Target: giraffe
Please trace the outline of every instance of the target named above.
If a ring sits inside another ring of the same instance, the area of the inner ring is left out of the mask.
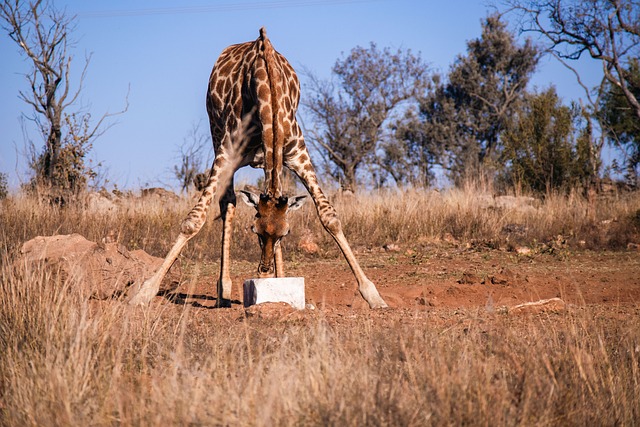
[[[230,249],[233,219],[236,208],[233,175],[238,169],[247,165],[264,170],[264,188],[261,194],[249,188],[238,192],[244,202],[257,209],[252,231],[257,234],[262,253],[258,269],[259,277],[285,277],[280,241],[289,231],[288,214],[301,206],[307,196],[288,197],[283,194],[282,183],[283,166],[289,168],[301,181],[312,198],[322,225],[339,246],[357,281],[359,292],[372,309],[387,307],[372,281],[363,272],[342,230],[341,223],[334,208],[320,187],[296,117],[300,94],[300,85],[295,71],[286,59],[274,49],[263,27],[257,40],[227,47],[216,61],[210,76],[206,100],[215,156],[208,180],[196,204],[182,222],[179,235],[158,270],[136,290],[129,300],[132,305],[145,305],[158,293],[161,281],[188,241],[199,232],[205,221],[207,211],[220,185],[222,191],[219,199],[220,213],[223,223],[220,274],[217,284],[218,307],[227,307],[231,305]]]

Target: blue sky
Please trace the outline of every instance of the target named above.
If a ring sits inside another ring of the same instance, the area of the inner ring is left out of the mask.
[[[122,109],[129,90],[129,110],[112,121],[114,125],[95,142],[91,157],[103,163],[110,181],[122,188],[138,188],[148,185],[175,185],[170,171],[176,161],[178,147],[197,122],[206,130],[205,92],[210,71],[220,52],[228,45],[255,39],[261,26],[266,26],[270,38],[276,49],[286,56],[296,69],[306,67],[322,78],[329,78],[331,67],[340,56],[358,45],[365,46],[373,41],[380,47],[411,49],[435,70],[446,72],[456,56],[466,51],[466,41],[480,36],[482,19],[494,9],[486,3],[469,1],[385,0],[331,0],[205,1],[185,0],[180,2],[161,0],[57,1],[56,5],[77,16],[74,76],[79,77],[85,54],[93,54],[78,106],[88,109],[94,117]],[[29,107],[18,99],[18,90],[27,88],[23,75],[29,68],[29,64],[6,34],[1,33],[0,42],[0,171],[9,174],[10,186],[14,188],[27,178],[22,131],[19,119],[21,112],[30,113]],[[584,96],[572,74],[552,59],[543,59],[531,85],[542,89],[554,84],[565,102]],[[587,59],[576,65],[588,83],[599,81],[601,71],[598,62]]]

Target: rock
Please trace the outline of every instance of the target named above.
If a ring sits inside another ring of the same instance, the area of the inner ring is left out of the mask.
[[[509,284],[509,277],[505,275],[501,274],[495,274],[497,275],[492,275],[488,276],[488,279],[491,284],[496,285],[508,286]]]
[[[21,255],[18,262],[33,266],[43,266],[50,269],[54,274],[61,274],[63,280],[70,281],[72,285],[71,289],[78,291],[88,297],[103,299],[119,296],[126,292],[131,285],[143,282],[145,278],[150,277],[162,262],[161,258],[154,257],[141,250],[129,252],[123,245],[116,243],[96,243],[88,240],[79,234],[69,235],[39,236],[24,243],[21,249]],[[165,279],[161,287],[161,291],[173,290],[177,285],[177,268],[175,265]]]
[[[450,233],[448,232],[444,234],[443,238],[441,239],[450,244],[458,244],[458,240]]]
[[[108,197],[108,193],[104,194],[100,192],[91,192],[86,195],[85,204],[86,202],[86,208],[88,212],[99,213],[114,213],[118,211],[119,207],[117,203],[112,198]]]
[[[417,297],[416,296],[415,301],[416,305],[423,306],[434,307],[435,303],[424,295],[421,295]]]
[[[150,188],[146,188],[141,190],[141,198],[152,198],[154,197],[164,201],[179,201],[179,196],[172,192],[163,188],[157,187]]]
[[[383,245],[383,249],[387,252],[399,252],[400,250],[400,249],[399,245],[392,243],[387,244]]]
[[[509,223],[504,225],[501,231],[503,233],[508,234],[512,234],[518,236],[523,236],[527,234],[528,228],[526,225],[514,223]]]
[[[506,307],[506,312],[510,314],[521,314],[528,313],[532,314],[544,312],[563,312],[566,308],[566,303],[561,299],[556,297],[556,298],[545,299],[537,301],[520,304],[510,307]]]
[[[298,242],[297,248],[304,253],[312,255],[319,252],[319,247],[315,240],[314,236],[309,232],[305,232],[302,236]]]
[[[275,320],[279,321],[294,320],[299,320],[304,318],[304,311],[299,310],[284,302],[267,302],[253,305],[245,309],[245,315],[248,317],[253,317],[266,320]]]
[[[470,285],[477,284],[481,283],[481,279],[473,273],[466,271],[462,273],[462,277],[456,281],[459,284],[468,284]]]
[[[536,205],[538,202],[535,198],[531,197],[523,196],[509,196],[505,195],[503,196],[498,196],[494,197],[494,205],[499,208],[509,210],[524,212],[536,212]]]
[[[488,276],[483,282],[485,284],[491,284],[496,285],[509,286],[516,285],[523,282],[527,282],[528,278],[518,273],[515,273],[509,269],[502,267],[497,273]]]

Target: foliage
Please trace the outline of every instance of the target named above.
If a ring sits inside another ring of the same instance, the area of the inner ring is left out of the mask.
[[[541,33],[550,43],[548,49],[561,59],[578,60],[585,52],[595,59],[602,61],[605,78],[612,84],[619,87],[636,115],[640,120],[640,101],[628,88],[625,64],[633,58],[640,56],[640,3],[636,0],[562,0],[554,1],[536,0],[523,2],[512,2],[516,9],[524,13],[528,21],[524,30]]]
[[[573,160],[573,183],[578,187],[586,191],[595,190],[601,186],[600,174],[602,163],[600,152],[600,143],[594,134],[593,117],[589,109],[581,103],[579,107],[574,104],[573,108],[577,113],[574,123],[576,135],[575,148],[575,157]]]
[[[26,188],[34,189],[50,188],[54,191],[50,194],[56,194],[60,196],[77,194],[85,189],[90,181],[98,176],[98,168],[102,165],[99,163],[94,165],[86,159],[93,146],[93,138],[90,121],[92,116],[88,113],[80,114],[74,113],[70,115],[65,113],[64,117],[62,137],[56,156],[57,160],[52,162],[51,153],[46,150],[38,154],[34,146],[30,147],[30,168],[36,173]]]
[[[18,1],[5,0],[0,3],[0,20],[9,36],[20,48],[22,54],[28,57],[33,68],[25,75],[29,90],[19,92],[20,98],[32,108],[32,114],[24,116],[36,125],[45,146],[39,154],[33,144],[30,166],[35,174],[30,186],[53,189],[57,193],[77,193],[86,187],[87,180],[95,176],[94,168],[85,165],[85,158],[92,146],[92,142],[107,129],[100,128],[104,120],[113,114],[105,114],[92,126],[90,113],[78,111],[68,112],[79,98],[89,61],[87,56],[77,89],[73,90],[70,76],[72,58],[70,51],[74,43],[70,36],[75,27],[75,17],[70,17],[63,11],[58,10],[51,2],[44,0]]]
[[[527,95],[525,105],[513,122],[507,128],[503,135],[504,150],[502,154],[502,163],[506,165],[502,175],[507,184],[523,190],[541,194],[548,194],[552,191],[571,189],[579,178],[588,176],[588,167],[584,161],[584,144],[579,143],[589,137],[587,131],[578,129],[579,111],[563,105],[554,88],[552,87],[542,93]]]
[[[405,157],[397,154],[394,136],[389,130],[389,124],[405,102],[414,98],[427,87],[427,68],[420,57],[402,49],[393,52],[388,48],[380,49],[372,42],[368,48],[356,47],[345,57],[336,61],[332,71],[338,83],[321,81],[310,74],[309,95],[305,105],[314,126],[306,131],[307,139],[320,153],[327,171],[333,178],[339,181],[344,189],[354,190],[357,186],[358,172],[367,166],[377,171],[376,185],[385,181],[389,175],[398,182],[406,177],[397,173]]]
[[[5,173],[0,172],[0,200],[5,199],[8,195],[8,181],[7,174]]]
[[[620,87],[609,83],[602,100],[601,110],[606,127],[604,127],[607,137],[612,144],[620,148],[624,154],[628,180],[635,185],[639,185],[640,172],[638,169],[640,165],[640,119],[635,115],[633,110],[630,106],[625,95]],[[628,90],[638,99],[640,99],[640,62],[639,58],[632,58],[624,75]]]
[[[413,129],[402,129],[404,138],[408,143],[426,151],[429,158],[439,155],[428,145],[428,141],[436,141],[443,146],[444,153],[439,160],[455,183],[461,183],[467,175],[476,176],[481,172],[491,172],[502,148],[500,138],[507,122],[519,107],[528,81],[536,66],[540,55],[529,39],[521,47],[516,44],[514,35],[509,32],[499,15],[490,15],[482,22],[482,36],[467,43],[467,56],[460,55],[451,67],[446,79],[435,76],[433,89],[421,98],[418,120],[410,125]]]
[[[558,59],[576,75],[578,82],[584,89],[592,114],[599,122],[603,135],[607,133],[610,139],[612,134],[606,121],[611,118],[609,112],[599,113],[599,109],[613,107],[612,102],[628,110],[629,117],[634,116],[637,124],[640,120],[640,100],[633,75],[629,73],[632,63],[640,57],[640,2],[636,0],[558,0],[554,1],[540,0],[509,0],[508,4],[512,13],[519,13],[523,31],[540,33],[547,42],[546,50]],[[583,82],[579,73],[570,63],[579,59],[585,54],[602,63],[603,79],[596,89],[587,87]],[[591,169],[597,173],[601,160],[601,153],[605,136],[591,140]],[[613,102],[607,92],[611,92],[613,87],[618,94]],[[633,149],[627,159],[633,165]],[[632,148],[632,146],[619,145],[620,148]]]

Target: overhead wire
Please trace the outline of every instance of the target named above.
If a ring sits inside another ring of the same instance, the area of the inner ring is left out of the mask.
[[[377,2],[382,0],[281,0],[277,1],[236,3],[227,3],[214,5],[200,6],[155,8],[135,9],[103,10],[82,12],[77,15],[86,18],[101,18],[157,15],[180,14],[207,13],[216,12],[229,12],[251,10],[302,7],[328,5],[352,4]]]

